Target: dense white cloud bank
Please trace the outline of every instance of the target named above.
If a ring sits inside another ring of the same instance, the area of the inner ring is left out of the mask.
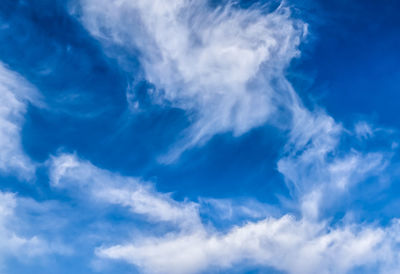
[[[133,213],[145,216],[149,222],[157,224],[168,223],[173,226],[165,235],[156,237],[147,235],[138,236],[130,243],[99,247],[96,252],[99,257],[124,260],[137,266],[146,273],[197,273],[208,270],[229,268],[241,263],[248,265],[267,266],[291,273],[346,273],[357,267],[365,267],[369,269],[377,269],[382,273],[389,273],[400,266],[398,265],[399,221],[393,220],[392,225],[382,228],[377,226],[347,223],[339,224],[333,227],[325,220],[316,221],[306,215],[298,218],[286,214],[278,218],[266,217],[259,221],[249,222],[241,226],[235,226],[227,232],[219,231],[211,225],[202,223],[199,211],[202,204],[191,202],[177,202],[168,195],[159,193],[138,179],[122,176],[97,168],[89,162],[81,160],[74,155],[64,154],[50,160],[49,165],[53,186],[66,189],[80,188],[79,193],[105,203],[117,204],[130,209]]]
[[[131,53],[139,51],[139,58],[144,70],[146,79],[155,85],[156,89],[151,96],[157,102],[168,102],[187,111],[193,123],[186,133],[186,137],[168,157],[172,160],[189,147],[203,143],[216,134],[231,131],[236,136],[263,124],[277,111],[288,103],[284,71],[292,59],[300,54],[297,47],[306,31],[306,26],[303,22],[291,18],[289,9],[282,4],[270,13],[258,8],[240,9],[231,4],[216,8],[211,8],[206,0],[196,1],[184,0],[162,1],[164,0],[150,1],[143,0],[105,1],[83,0],[80,5],[81,19],[86,28],[105,45],[111,55],[115,55],[111,47],[122,48]]]
[[[35,89],[20,76],[7,68],[0,62],[0,171],[4,174],[11,174],[16,175],[22,179],[29,179],[34,176],[35,168],[34,164],[24,152],[21,143],[21,129],[28,102],[37,102],[38,95]]]

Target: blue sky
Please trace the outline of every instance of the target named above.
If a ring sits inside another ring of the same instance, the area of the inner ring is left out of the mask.
[[[0,7],[0,273],[370,273],[397,273],[400,268],[399,171],[399,122],[398,118],[400,41],[400,3],[389,1],[302,0],[298,1],[120,0],[12,1],[4,0]]]

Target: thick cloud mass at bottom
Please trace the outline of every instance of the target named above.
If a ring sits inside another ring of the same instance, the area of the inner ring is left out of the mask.
[[[230,268],[241,263],[259,266],[268,266],[291,273],[346,273],[358,267],[372,267],[388,273],[398,268],[399,221],[395,219],[392,224],[384,228],[372,225],[363,225],[350,222],[331,226],[327,220],[316,221],[305,216],[300,218],[288,215],[277,218],[267,217],[258,221],[249,222],[239,226],[233,226],[228,232],[218,231],[214,226],[206,225],[200,214],[202,204],[190,202],[177,202],[167,195],[159,193],[148,184],[134,178],[124,177],[96,167],[89,162],[80,160],[74,155],[61,155],[52,159],[49,167],[53,186],[59,188],[79,189],[79,195],[89,195],[92,199],[129,208],[132,213],[142,215],[150,222],[158,225],[169,224],[170,228],[161,236],[145,236],[135,237],[132,243],[98,247],[96,253],[99,257],[124,260],[137,266],[150,273],[197,273],[205,270]],[[225,210],[234,211],[238,209],[233,207]],[[247,208],[249,211],[258,209]],[[213,201],[218,204],[219,200]]]

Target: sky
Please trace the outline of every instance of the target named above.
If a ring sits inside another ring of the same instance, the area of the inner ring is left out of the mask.
[[[2,0],[0,4],[0,273],[290,273],[398,273],[400,268],[400,159],[399,155],[400,45],[400,2],[364,0],[246,0]]]

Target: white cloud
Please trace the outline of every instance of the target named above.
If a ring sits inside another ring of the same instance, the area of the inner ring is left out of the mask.
[[[24,152],[21,143],[21,127],[23,123],[28,101],[38,103],[38,95],[35,89],[20,76],[6,68],[1,62],[0,64],[0,172],[4,174],[15,174],[21,179],[30,179],[34,176],[35,170],[35,165]]]
[[[39,94],[36,89],[18,74],[8,69],[5,65],[0,62],[0,174],[17,176],[20,180],[29,180],[33,179],[35,175],[36,165],[24,152],[21,142],[21,132],[25,114],[29,103],[33,104],[37,106],[42,106]],[[16,211],[20,206],[22,200],[14,194],[0,191],[0,273],[6,271],[9,258],[16,258],[21,261],[26,262],[34,258],[42,258],[51,254],[65,254],[70,253],[69,249],[62,245],[48,242],[41,237],[33,235],[24,236],[20,230],[23,230],[29,234],[35,229],[28,229],[27,223],[21,219]],[[28,198],[23,201],[30,201]]]
[[[173,160],[184,150],[192,146],[204,143],[215,134],[231,131],[236,136],[265,123],[285,99],[287,93],[286,86],[279,84],[285,80],[284,70],[293,58],[299,55],[297,48],[307,25],[290,17],[290,10],[282,4],[274,11],[268,12],[257,9],[240,9],[229,4],[217,9],[210,8],[207,1],[174,0],[168,1],[159,0],[153,1],[139,0],[107,1],[81,0],[81,19],[85,27],[96,37],[102,41],[110,54],[115,56],[115,48],[123,48],[127,53],[135,54],[139,50],[139,57],[147,79],[157,87],[157,92],[151,95],[157,103],[167,101],[191,114],[193,124],[186,133],[186,137],[165,160]]]
[[[312,197],[314,202],[318,201],[317,197],[328,191],[341,192],[369,176],[383,169],[387,162],[387,155],[382,152],[361,153],[351,149],[342,153],[340,148],[341,138],[346,130],[330,116],[321,110],[310,111],[305,107],[285,76],[285,69],[293,58],[299,55],[298,46],[306,30],[306,24],[291,17],[289,8],[283,3],[274,11],[266,12],[260,7],[241,9],[229,3],[216,9],[208,6],[206,1],[175,0],[167,1],[132,1],[128,0],[110,1],[81,0],[79,14],[84,26],[105,45],[106,51],[115,57],[116,46],[129,54],[138,55],[148,80],[158,88],[152,95],[156,101],[170,101],[173,105],[184,109],[193,115],[185,140],[178,144],[163,160],[168,161],[176,159],[181,152],[192,146],[204,143],[215,134],[230,131],[236,136],[268,121],[281,129],[290,131],[284,155],[278,162],[278,169],[284,176],[295,196]],[[356,135],[370,135],[366,126],[356,127]],[[317,208],[311,207],[311,200],[306,200],[307,208]]]
[[[261,220],[234,227],[226,232],[219,231],[209,223],[205,224],[200,216],[199,207],[212,203],[222,208],[222,212],[228,213],[238,208],[227,201],[206,200],[198,204],[186,201],[177,202],[168,195],[159,193],[139,180],[128,177],[124,177],[96,167],[89,162],[78,159],[75,155],[64,154],[58,157],[53,157],[49,163],[53,187],[64,188],[78,188],[88,190],[82,194],[86,197],[88,193],[93,198],[106,203],[118,204],[129,208],[132,212],[146,216],[150,222],[160,225],[167,223],[172,224],[166,234],[156,237],[149,236],[145,233],[136,237],[129,243],[98,247],[96,253],[99,257],[123,260],[138,266],[142,271],[150,273],[195,273],[215,269],[228,269],[240,263],[256,266],[266,266],[293,273],[345,273],[357,267],[377,267],[383,272],[398,268],[398,246],[400,239],[396,236],[399,232],[399,222],[394,219],[392,225],[383,228],[371,225],[344,223],[333,226],[325,221],[315,221],[306,216],[298,219],[289,215],[277,218],[265,217]]]
[[[373,136],[374,135],[374,131],[372,127],[366,122],[365,121],[361,121],[357,123],[356,122],[355,129],[356,130],[354,130],[357,137],[361,139],[367,139]]]
[[[81,0],[79,15],[85,27],[104,44],[107,53],[117,58],[124,67],[124,61],[117,51],[139,56],[147,80],[157,87],[150,95],[158,104],[168,102],[187,111],[192,123],[186,132],[186,136],[164,160],[173,160],[190,147],[203,144],[216,134],[230,131],[236,137],[268,121],[289,133],[283,157],[278,161],[278,171],[282,173],[298,202],[300,217],[296,219],[287,215],[280,218],[270,218],[236,227],[226,233],[218,232],[215,228],[203,225],[199,212],[200,203],[178,202],[145,186],[140,180],[115,175],[68,155],[52,159],[53,185],[76,183],[88,189],[92,196],[110,203],[123,205],[155,222],[173,222],[179,229],[158,238],[145,237],[136,239],[133,243],[99,248],[97,254],[104,257],[128,261],[148,272],[196,273],[212,268],[227,268],[241,262],[258,265],[267,265],[292,273],[345,273],[358,266],[378,267],[383,272],[398,268],[398,221],[385,228],[360,224],[343,224],[332,228],[320,214],[321,207],[340,202],[341,195],[368,178],[382,172],[391,156],[383,151],[361,152],[350,147],[343,149],[342,137],[348,133],[341,124],[321,110],[310,111],[305,107],[285,77],[285,69],[293,58],[299,55],[298,46],[306,30],[304,23],[291,17],[289,9],[282,4],[275,11],[267,12],[255,8],[241,9],[229,4],[215,10],[207,6],[207,1],[174,0],[166,1],[125,0],[115,1]],[[232,219],[232,203],[209,200],[225,219]],[[364,123],[355,126],[355,134],[359,141],[373,137],[372,130]],[[249,208],[247,217],[256,212]]]
[[[52,246],[44,240],[37,236],[25,237],[17,234],[16,230],[20,228],[21,222],[16,214],[15,210],[18,205],[18,198],[13,193],[0,192],[0,266],[4,267],[6,257],[15,257],[22,261],[32,258],[56,252],[61,252],[54,246]]]
[[[140,239],[132,244],[101,247],[96,251],[99,256],[115,259],[121,259],[141,267],[147,273],[197,273],[215,268],[230,268],[241,262],[250,265],[267,266],[291,273],[346,273],[356,267],[377,267],[381,270],[395,270],[398,266],[398,243],[399,224],[396,219],[392,225],[384,229],[365,226],[355,226],[349,225],[336,228],[329,228],[322,223],[316,224],[303,220],[297,220],[289,216],[284,216],[278,219],[271,218],[234,228],[226,234],[201,232],[197,233],[168,235],[161,238],[150,238]]]
[[[200,220],[198,214],[198,209],[196,204],[189,202],[178,203],[167,194],[162,194],[155,191],[150,184],[143,182],[135,178],[121,176],[108,171],[97,168],[89,162],[78,159],[75,155],[68,154],[64,154],[57,157],[52,157],[49,162],[51,183],[54,187],[63,188],[72,188],[77,187],[80,193],[86,197],[88,192],[93,198],[113,204],[118,204],[129,208],[133,213],[146,215],[151,221],[160,222],[170,222],[186,229],[190,229],[194,226],[197,227]]]
[[[278,170],[283,175],[294,196],[300,199],[302,214],[310,218],[318,218],[321,205],[329,207],[331,203],[338,204],[341,195],[349,190],[357,184],[362,182],[372,176],[377,175],[389,164],[392,155],[384,150],[361,152],[351,147],[341,148],[343,136],[350,132],[346,130],[330,116],[321,110],[311,111],[307,110],[293,91],[291,109],[293,116],[290,127],[289,136],[284,155],[279,160],[277,164]]]
[[[294,187],[294,195],[299,198],[301,216],[298,218],[288,215],[278,218],[269,218],[235,227],[226,233],[197,221],[201,217],[196,217],[194,229],[168,233],[160,237],[139,237],[128,243],[100,247],[96,250],[99,257],[123,260],[133,264],[148,273],[197,273],[217,269],[228,269],[240,264],[272,267],[290,273],[347,273],[357,268],[384,273],[391,273],[399,268],[399,221],[395,219],[388,227],[364,224],[340,223],[333,226],[325,220],[326,216],[319,216],[321,206],[329,206],[329,202],[339,203],[341,194],[349,190],[355,185],[382,171],[388,163],[390,156],[383,151],[362,153],[352,149],[344,150],[340,149],[341,138],[346,132],[343,127],[322,111],[311,112],[304,108],[294,95],[292,110],[294,114],[285,155],[278,163],[278,169]],[[246,206],[241,208],[227,201],[211,200],[199,204],[200,207],[208,203],[213,205],[225,221],[232,217],[233,210],[247,210]],[[251,218],[254,212],[250,207],[247,218]],[[259,207],[264,210],[269,207]]]
[[[259,219],[264,218],[267,216],[273,216],[280,215],[281,211],[276,207],[262,203],[256,200],[250,199],[222,199],[204,198],[200,198],[199,200],[201,212],[212,218],[216,219],[220,221],[223,220],[229,223],[229,220],[242,219]]]

